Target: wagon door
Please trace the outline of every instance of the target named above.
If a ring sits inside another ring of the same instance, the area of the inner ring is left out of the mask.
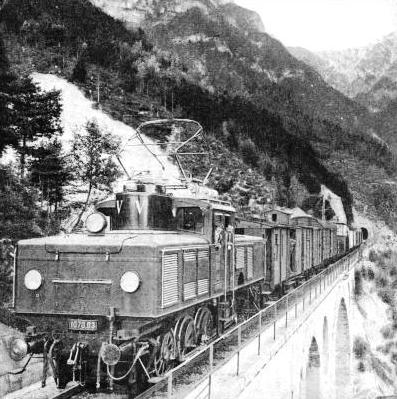
[[[303,269],[302,258],[302,229],[297,227],[296,232],[296,248],[295,252],[296,266],[296,270],[298,274],[302,273]]]
[[[267,230],[266,231],[266,245],[265,243],[266,249],[265,248],[266,258],[266,282],[272,283],[273,275],[272,264],[273,266],[272,257],[272,231],[273,230],[269,229]]]
[[[281,269],[280,264],[281,266],[280,251],[280,243],[281,239],[280,234],[280,228],[279,230],[278,228],[273,230],[272,245],[272,249],[273,271],[273,284],[276,285],[280,284],[281,280]]]

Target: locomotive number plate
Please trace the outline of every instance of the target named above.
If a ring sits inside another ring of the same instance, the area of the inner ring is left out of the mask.
[[[98,327],[98,321],[96,320],[91,320],[73,319],[69,319],[68,322],[68,326],[69,330],[88,331],[97,331]]]

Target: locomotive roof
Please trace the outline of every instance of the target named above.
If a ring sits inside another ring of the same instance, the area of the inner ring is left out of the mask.
[[[208,245],[209,241],[203,235],[192,233],[157,230],[122,230],[109,232],[105,235],[91,235],[80,233],[58,236],[53,236],[28,239],[19,241],[18,246],[44,246],[48,252],[78,252],[83,251],[86,253],[104,253],[108,252],[112,253],[121,251],[123,247],[138,246],[151,247],[174,246]]]

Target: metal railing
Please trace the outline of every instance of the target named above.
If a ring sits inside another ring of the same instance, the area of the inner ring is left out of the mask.
[[[262,335],[266,331],[272,331],[273,341],[276,341],[279,335],[285,336],[299,318],[311,313],[315,305],[319,303],[331,289],[342,274],[348,272],[357,262],[361,255],[360,247],[329,266],[321,272],[280,299],[240,324],[234,327],[205,347],[197,351],[188,359],[166,374],[162,380],[138,396],[137,399],[160,398],[182,398],[200,386],[202,390],[196,394],[196,398],[211,398],[212,382],[213,374],[232,359],[236,357],[236,376],[240,374],[240,357],[243,349],[256,340],[257,344],[257,355],[263,355]]]

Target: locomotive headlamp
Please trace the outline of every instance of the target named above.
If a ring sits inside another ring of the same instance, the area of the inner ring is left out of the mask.
[[[24,281],[25,287],[30,290],[36,290],[41,286],[42,282],[42,277],[39,271],[33,269],[33,270],[28,271],[25,276]]]
[[[11,340],[9,348],[9,354],[11,358],[15,361],[19,361],[23,359],[26,355],[28,352],[28,345],[24,339],[15,337]]]
[[[121,351],[119,347],[117,345],[109,343],[107,343],[103,345],[101,352],[101,357],[104,363],[109,366],[113,366],[117,364],[119,361],[121,357]]]
[[[96,212],[91,214],[86,218],[85,225],[86,229],[91,233],[98,233],[102,231],[106,226],[107,225],[106,218],[102,213]]]
[[[120,286],[123,290],[124,291],[128,293],[132,293],[136,291],[139,287],[140,283],[140,279],[139,275],[135,272],[130,271],[126,271],[121,278],[120,282]]]

